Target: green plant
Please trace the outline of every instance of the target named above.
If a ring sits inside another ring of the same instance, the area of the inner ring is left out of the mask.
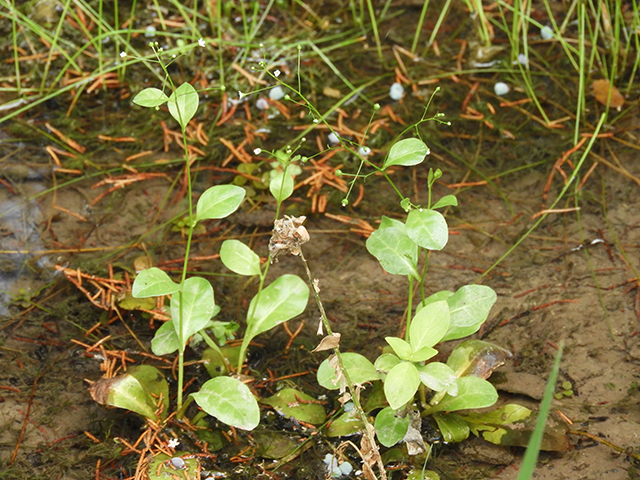
[[[448,242],[448,228],[445,218],[437,209],[458,205],[456,198],[450,194],[432,203],[432,187],[442,174],[439,170],[430,170],[428,180],[429,193],[426,208],[416,205],[398,191],[401,206],[408,214],[405,222],[382,216],[379,228],[367,239],[366,248],[390,274],[407,275],[409,280],[408,312],[412,312],[413,281],[419,281],[422,298],[413,316],[409,316],[403,338],[387,337],[388,346],[374,363],[358,353],[342,353],[343,365],[353,383],[382,382],[383,400],[368,404],[367,409],[371,411],[384,407],[376,415],[375,430],[379,443],[389,447],[405,439],[412,454],[426,452],[426,447],[420,433],[421,418],[432,417],[447,442],[464,440],[471,431],[477,433],[488,427],[503,424],[506,417],[511,423],[528,417],[531,411],[512,405],[507,415],[465,417],[454,412],[492,406],[498,398],[497,390],[485,379],[511,355],[500,347],[478,340],[467,340],[456,347],[446,363],[429,361],[439,352],[434,348],[439,342],[464,338],[478,331],[496,300],[496,294],[490,287],[479,285],[466,285],[454,292],[442,291],[427,297],[423,292],[430,251],[443,249]],[[373,168],[382,172],[392,166],[413,166],[421,163],[429,152],[425,142],[416,138],[406,138],[395,143],[389,151],[382,166]],[[328,389],[333,390],[341,388],[342,373],[331,357],[320,364],[317,375],[318,383]],[[346,429],[355,430],[352,413],[346,412],[342,418]],[[420,251],[427,252],[424,267],[419,268]],[[337,428],[336,434],[344,434],[345,430]],[[350,417],[351,427],[346,426]]]
[[[191,199],[191,180],[188,174],[189,200],[188,221],[182,223],[187,230],[187,239],[185,260],[180,281],[175,283],[164,271],[154,267],[141,271],[133,282],[132,295],[137,298],[171,296],[170,307],[171,318],[158,329],[152,342],[152,351],[157,355],[167,355],[178,351],[178,372],[177,411],[178,417],[182,416],[191,399],[195,400],[204,411],[229,425],[248,430],[255,428],[259,424],[260,412],[256,398],[242,381],[232,376],[216,376],[203,384],[199,391],[190,395],[189,400],[183,403],[182,393],[184,381],[184,354],[191,337],[198,335],[221,357],[225,357],[217,343],[223,344],[238,326],[233,322],[220,322],[212,320],[220,308],[215,304],[213,287],[206,279],[195,276],[187,277],[187,262],[193,233],[198,223],[210,219],[221,219],[231,214],[239,207],[245,196],[245,189],[235,185],[217,185],[209,188],[201,195],[194,210]],[[240,373],[249,343],[256,336],[300,314],[306,306],[308,297],[308,286],[296,275],[283,275],[265,287],[268,264],[262,270],[258,255],[240,241],[226,240],[221,247],[221,260],[228,268],[241,275],[260,276],[259,290],[249,305],[245,336],[238,356],[237,373]],[[188,122],[196,115],[199,99],[198,92],[187,82],[175,88],[162,60],[162,49],[157,51],[159,63],[165,71],[167,84],[171,91],[169,97],[161,89],[147,88],[137,94],[133,101],[139,106],[157,109],[166,103],[171,115],[181,126],[187,169],[189,165],[185,131]],[[286,171],[291,159],[291,154],[277,157],[284,170],[271,178],[270,189],[279,204],[293,192],[293,179]],[[137,384],[137,389],[122,393],[137,397],[144,396]],[[149,417],[149,409],[137,408],[137,412]],[[128,401],[122,400],[111,405],[122,406]],[[141,403],[155,405],[155,401],[147,399]],[[207,332],[211,332],[216,338],[215,342]]]

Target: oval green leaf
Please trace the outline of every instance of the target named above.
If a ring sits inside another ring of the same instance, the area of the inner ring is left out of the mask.
[[[392,146],[384,163],[383,170],[393,165],[406,166],[412,166],[421,163],[430,152],[426,144],[419,139],[415,138],[407,138],[399,141]]]
[[[298,390],[291,388],[285,388],[274,395],[270,397],[262,399],[261,402],[272,407],[280,414],[286,417],[291,417],[297,420],[309,423],[315,425],[321,425],[326,419],[326,413],[322,405],[315,403],[316,399]]]
[[[171,95],[168,100],[168,106],[170,114],[178,123],[184,129],[189,122],[195,115],[199,102],[199,98],[197,93],[193,86],[186,82],[185,82],[176,89]]]
[[[359,354],[351,352],[341,353],[344,366],[352,382],[356,384],[362,384],[380,379],[378,373],[372,363],[365,357]],[[323,361],[318,369],[317,376],[318,383],[323,387],[330,390],[336,390],[340,388],[340,383],[337,379],[336,373],[329,361],[331,356]]]
[[[389,227],[383,229],[379,228],[366,240],[366,247],[369,252],[378,259],[383,269],[389,273],[401,275],[411,275],[419,281],[420,277],[417,271],[418,249],[417,245],[408,237],[406,233],[399,228],[395,227]]]
[[[184,344],[180,347],[184,349],[186,342],[190,336],[202,330],[207,324],[214,312],[214,294],[212,286],[206,279],[199,277],[191,277],[185,280],[181,293],[172,295],[170,306],[171,315],[175,330],[178,337]]]
[[[170,320],[166,322],[157,330],[151,343],[151,347],[152,351],[155,355],[160,356],[171,354],[179,350],[180,344],[173,321]]]
[[[397,414],[392,408],[388,407],[381,410],[376,417],[374,425],[377,437],[380,443],[386,447],[391,447],[397,443],[404,439],[410,424],[410,420],[408,416],[403,418],[395,415]]]
[[[483,322],[487,319],[490,309],[497,300],[497,296],[494,290],[487,286],[481,285],[468,285],[462,287],[455,293],[447,298],[451,317],[449,330],[442,341],[462,338],[471,334],[478,330]]]
[[[244,199],[246,192],[244,188],[234,185],[218,185],[209,188],[202,194],[198,201],[197,206],[196,222],[208,219],[219,219],[224,218],[236,211]]]
[[[468,425],[461,416],[454,413],[449,413],[445,414],[441,413],[435,413],[433,416],[443,437],[443,441],[447,443],[455,443],[464,441],[469,437],[470,429]]]
[[[237,240],[233,239],[224,241],[221,247],[220,256],[222,263],[229,269],[238,274],[249,276],[260,274],[260,261],[259,256],[243,243]]]
[[[156,88],[151,87],[143,90],[136,95],[133,100],[133,103],[143,107],[155,108],[160,106],[167,102],[169,99],[164,92]]]
[[[274,197],[279,203],[285,200],[290,197],[293,192],[294,188],[294,181],[292,176],[285,171],[277,173],[270,181],[269,186],[270,191]]]
[[[247,386],[235,378],[223,376],[205,382],[199,392],[192,394],[198,405],[208,414],[215,417],[222,422],[228,425],[245,430],[253,430],[260,422],[260,410],[256,399]]]
[[[154,267],[141,271],[136,277],[132,287],[132,295],[136,298],[145,298],[155,296],[167,295],[175,293],[180,289],[180,285],[172,281],[166,273],[158,268]]]
[[[432,206],[431,209],[444,208],[442,207],[452,206],[456,206],[459,204],[455,195],[445,195]]]
[[[477,377],[467,376],[458,379],[458,393],[455,397],[448,394],[436,405],[429,409],[429,413],[448,411],[455,411],[467,409],[485,408],[494,405],[498,398],[498,394],[494,386],[486,380]]]
[[[438,362],[433,362],[426,365],[417,367],[420,379],[423,384],[432,390],[437,392],[446,391],[455,397],[458,393],[457,377],[454,371],[448,365]]]
[[[424,347],[431,347],[439,343],[449,329],[450,321],[449,307],[446,301],[441,300],[430,304],[419,310],[412,319],[409,331],[409,340],[414,352],[416,352]]]
[[[391,369],[387,375],[384,384],[385,395],[390,407],[395,410],[399,409],[412,399],[417,391],[420,381],[419,375],[415,365],[409,362],[402,362]]]
[[[413,352],[410,344],[404,340],[397,337],[386,337],[385,339],[387,342],[393,349],[396,355],[402,360],[409,361]]]
[[[442,250],[447,243],[448,239],[448,229],[446,221],[440,213],[434,210],[426,209],[419,209],[410,211],[406,223],[407,236],[418,245],[429,250]]]

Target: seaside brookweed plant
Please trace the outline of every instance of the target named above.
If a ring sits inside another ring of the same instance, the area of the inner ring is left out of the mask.
[[[217,185],[209,188],[199,198],[194,212],[191,201],[191,180],[188,174],[189,203],[187,244],[181,281],[176,283],[161,269],[154,267],[140,271],[133,282],[132,295],[137,298],[170,296],[170,319],[158,329],[152,341],[152,352],[160,356],[178,352],[178,377],[177,414],[180,419],[191,400],[195,400],[202,409],[222,422],[241,429],[252,430],[260,422],[260,410],[253,392],[236,376],[219,375],[209,380],[183,404],[182,393],[184,378],[184,355],[188,342],[196,335],[200,336],[220,358],[225,358],[220,348],[239,326],[233,322],[222,322],[211,320],[220,311],[215,302],[213,289],[208,280],[196,276],[186,277],[186,269],[193,232],[197,224],[205,220],[225,218],[237,210],[244,199],[246,190],[236,185]],[[260,280],[258,292],[250,302],[246,322],[246,331],[238,355],[236,374],[240,374],[249,343],[253,338],[302,313],[307,304],[309,289],[304,281],[295,275],[283,275],[265,287],[268,263],[261,269],[259,256],[247,246],[236,240],[225,240],[219,256],[225,266],[239,275],[258,276]],[[158,88],[145,88],[132,101],[139,106],[157,109],[166,103],[170,114],[181,126],[187,169],[189,164],[185,131],[187,124],[195,116],[200,98],[193,86],[186,82],[175,88],[159,56],[159,63],[165,70],[167,82],[173,91],[169,97]],[[162,378],[160,387],[148,388],[134,377],[130,377],[135,387],[117,391],[113,389],[101,397],[104,403],[123,408],[129,408],[153,420],[166,419],[168,404],[166,381]],[[283,171],[273,176],[269,188],[278,202],[278,211],[283,200],[289,197],[293,190],[293,179],[286,171],[292,155],[283,155],[275,157],[283,166]],[[152,415],[158,392],[162,394],[162,416]],[[140,408],[130,408],[132,398],[143,398]],[[155,376],[147,370],[155,367],[148,367],[142,380]],[[230,367],[222,373],[231,373]],[[215,342],[207,332],[216,337]]]
[[[440,342],[464,338],[476,332],[485,320],[497,297],[491,287],[480,285],[466,285],[454,292],[443,290],[425,298],[423,284],[427,272],[428,252],[442,250],[448,242],[448,227],[445,218],[437,209],[457,205],[456,197],[448,194],[431,205],[432,187],[442,172],[430,170],[428,177],[428,203],[426,208],[414,205],[395,188],[401,198],[400,205],[408,214],[405,222],[382,216],[379,228],[367,239],[366,248],[388,273],[409,276],[408,312],[412,312],[413,280],[420,282],[422,298],[413,315],[409,314],[404,338],[386,337],[388,345],[374,363],[359,353],[342,353],[344,366],[354,384],[382,383],[384,401],[366,405],[368,413],[378,410],[375,420],[375,430],[378,441],[388,448],[404,440],[411,455],[427,452],[427,448],[420,432],[422,418],[432,417],[446,442],[461,441],[472,431],[477,434],[490,423],[499,425],[503,421],[477,416],[470,420],[453,412],[492,406],[498,399],[497,389],[485,379],[511,355],[507,350],[483,341],[469,340],[458,345],[445,363],[429,361],[439,353],[434,347]],[[391,166],[412,166],[421,164],[429,151],[425,143],[417,138],[408,138],[396,142],[389,151],[379,171],[383,172]],[[331,356],[319,366],[317,377],[319,384],[330,390],[341,389],[341,374]],[[357,428],[357,420],[351,412],[346,412],[334,422],[334,435],[353,433]],[[510,405],[509,423],[528,416],[529,410]],[[427,251],[424,269],[420,272],[419,255],[422,250]],[[499,442],[499,435],[492,440],[485,435],[488,440]]]

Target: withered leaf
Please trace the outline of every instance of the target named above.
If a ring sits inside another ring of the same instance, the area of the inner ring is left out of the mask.
[[[331,335],[325,336],[318,345],[312,352],[318,352],[328,350],[335,348],[339,345],[341,334],[339,333],[334,333]]]
[[[603,105],[607,105],[607,100],[610,107],[620,110],[625,101],[624,97],[616,87],[610,83],[609,79],[600,79],[592,82],[592,87],[594,95],[597,101]]]

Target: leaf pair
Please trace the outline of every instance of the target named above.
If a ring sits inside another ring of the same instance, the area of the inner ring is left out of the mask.
[[[199,97],[194,87],[190,84],[185,82],[181,85],[168,97],[163,91],[153,87],[147,88],[138,93],[133,99],[133,103],[143,107],[158,108],[167,102],[169,111],[172,116],[179,124],[183,130],[189,122],[195,115],[199,102]]]

